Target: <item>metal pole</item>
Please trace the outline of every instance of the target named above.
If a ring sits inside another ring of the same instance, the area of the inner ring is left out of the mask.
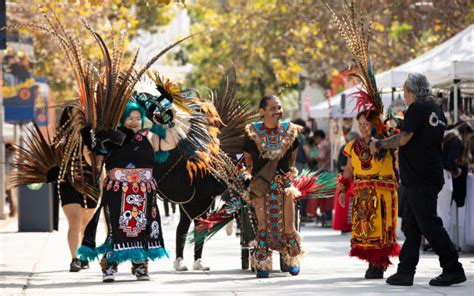
[[[454,81],[453,90],[454,94],[453,95],[453,107],[454,113],[453,124],[455,124],[458,122],[459,118],[458,101],[459,99],[458,94],[459,84],[459,80],[455,79]]]
[[[5,187],[5,157],[4,150],[5,146],[3,130],[4,117],[3,94],[3,78],[2,67],[0,67],[0,198],[0,219],[6,219],[5,210],[5,192],[6,194]],[[3,51],[0,51],[0,65],[4,64],[3,63]]]
[[[452,82],[454,82],[453,91],[454,91],[453,98],[454,119],[453,124],[455,124],[458,122],[459,118],[458,102],[459,100],[458,94],[459,84],[460,80],[456,79]],[[455,228],[456,236],[456,240],[455,244],[457,249],[461,248],[460,247],[459,242],[459,217],[458,208],[456,204],[455,208],[456,230]]]

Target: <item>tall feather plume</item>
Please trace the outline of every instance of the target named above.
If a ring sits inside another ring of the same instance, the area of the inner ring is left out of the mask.
[[[351,95],[355,95],[358,101],[355,107],[360,110],[367,109],[383,115],[383,105],[381,97],[377,89],[374,73],[369,55],[369,43],[371,31],[371,23],[367,24],[362,16],[358,17],[355,9],[354,0],[349,7],[343,4],[341,16],[338,16],[332,8],[326,3],[327,8],[330,10],[334,21],[337,26],[340,35],[344,38],[345,42],[355,61],[361,73],[352,73],[349,75],[356,77],[361,81],[363,88]]]
[[[167,47],[154,56],[143,66],[137,71],[135,67],[139,51],[136,51],[130,63],[124,67],[122,61],[125,50],[123,35],[117,41],[112,33],[112,54],[102,37],[88,24],[86,20],[82,19],[84,26],[91,32],[102,52],[102,62],[103,66],[96,90],[99,109],[97,111],[98,118],[100,118],[98,123],[100,129],[114,129],[116,128],[125,109],[133,93],[133,90],[136,84],[140,79],[155,62],[166,53],[184,41],[193,36],[193,34],[176,42]]]
[[[223,123],[218,126],[220,131],[218,137],[221,149],[225,152],[231,154],[239,153],[242,151],[243,141],[245,133],[245,126],[254,120],[256,115],[250,107],[249,101],[241,100],[236,96],[236,88],[237,88],[235,67],[233,65],[228,69],[224,69],[225,77],[224,87],[219,91],[210,90],[209,98],[213,103]]]
[[[73,164],[82,148],[82,142],[80,130],[86,124],[93,127],[96,126],[95,98],[94,94],[95,90],[95,85],[98,79],[98,74],[95,67],[83,53],[77,37],[73,33],[66,29],[57,15],[51,10],[48,14],[45,9],[41,6],[41,12],[44,18],[45,26],[38,26],[40,29],[44,27],[43,31],[50,33],[57,40],[64,55],[73,70],[78,90],[77,94],[83,116],[80,121],[69,120],[68,126],[61,127],[69,132],[64,133],[66,144],[60,146],[65,150],[61,152],[62,157],[60,165],[61,169],[61,177],[63,178],[67,171],[72,177],[83,178],[75,175],[77,175]],[[97,176],[97,171],[95,163],[95,159],[93,159],[93,168],[92,172],[95,177]]]
[[[9,25],[8,28],[21,27],[36,29],[52,35],[57,41],[62,52],[73,70],[78,89],[78,97],[83,113],[82,118],[75,117],[58,129],[54,142],[55,147],[62,150],[58,162],[61,169],[59,178],[63,178],[67,175],[75,182],[81,182],[81,188],[86,191],[93,192],[98,178],[96,159],[92,157],[92,183],[86,183],[89,172],[82,163],[82,149],[83,145],[80,132],[81,128],[86,125],[98,129],[115,129],[118,124],[127,104],[132,96],[134,86],[149,67],[167,52],[193,35],[184,38],[172,44],[151,58],[138,72],[135,68],[138,54],[137,50],[128,66],[123,66],[123,57],[125,52],[124,37],[120,36],[117,43],[112,32],[112,51],[110,51],[105,41],[85,20],[81,19],[82,25],[91,33],[102,53],[102,57],[94,64],[83,55],[78,40],[62,23],[54,12],[47,13],[45,8],[41,7],[41,11],[45,21],[45,25],[27,24],[19,24]]]
[[[80,46],[77,41],[79,39],[66,29],[56,14],[52,10],[49,15],[43,7],[41,10],[47,25],[49,26],[50,30],[54,32],[54,36],[60,36],[56,38],[59,42],[61,48],[65,56],[69,62],[74,72],[78,89],[78,96],[82,106],[84,114],[87,114],[86,120],[89,125],[95,126],[96,116],[95,118],[94,93],[94,85],[97,78],[88,59],[84,57]]]

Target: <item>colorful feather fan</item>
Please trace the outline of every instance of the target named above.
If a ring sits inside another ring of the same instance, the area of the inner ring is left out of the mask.
[[[61,160],[61,156],[59,152],[49,139],[49,136],[44,137],[39,128],[35,123],[26,126],[22,139],[24,147],[13,145],[13,155],[11,163],[12,167],[18,169],[13,171],[8,182],[9,186],[14,187],[36,183],[46,183],[47,181],[48,172],[55,167],[58,167]]]
[[[53,180],[48,180],[50,173],[57,169],[59,176],[56,181],[60,182],[63,178],[58,168],[63,160],[64,145],[68,142],[55,142],[49,140],[49,134],[44,137],[36,123],[31,123],[26,129],[22,137],[23,147],[14,145],[13,155],[11,163],[12,167],[17,169],[11,175],[8,182],[9,186],[15,187],[37,183],[45,183]],[[81,159],[71,163],[71,170],[80,170],[79,177],[75,179],[69,178],[68,180],[74,187],[77,191],[94,200],[98,200],[99,196],[98,188],[91,185],[92,173]]]
[[[216,210],[212,212],[207,214],[206,218],[200,218],[196,219],[197,223],[193,231],[190,232],[187,236],[187,242],[194,244],[199,244],[203,242],[208,240],[234,219],[234,216],[239,213],[242,207],[242,200],[236,191],[229,190],[225,192],[228,193],[228,198],[225,200],[223,205]]]
[[[218,210],[208,214],[206,218],[202,218],[198,219],[198,224],[192,232],[188,236],[188,242],[193,243],[199,243],[209,239],[214,235],[228,223],[232,221],[233,217],[239,212],[242,206],[242,200],[237,191],[228,190],[230,197],[225,200],[225,204]],[[337,184],[337,173],[333,172],[325,172],[313,171],[305,169],[294,178],[289,175],[293,185],[299,191],[300,195],[296,200],[300,200],[306,198],[329,198],[335,196]]]
[[[321,172],[304,169],[294,178],[290,176],[293,186],[297,188],[301,195],[296,199],[299,200],[306,198],[312,199],[315,198],[329,198],[334,196],[336,191],[337,183],[337,173],[333,172]]]
[[[358,17],[356,14],[354,2],[352,0],[350,8],[343,4],[342,11],[342,15],[338,16],[331,7],[327,3],[326,5],[332,14],[334,22],[336,23],[339,33],[344,38],[346,45],[352,54],[360,73],[352,73],[348,75],[357,77],[362,82],[362,88],[350,95],[355,96],[357,100],[356,107],[359,111],[364,110],[369,110],[383,115],[383,106],[382,99],[376,85],[374,73],[369,55],[369,43],[371,32],[371,23],[367,24],[362,16]]]

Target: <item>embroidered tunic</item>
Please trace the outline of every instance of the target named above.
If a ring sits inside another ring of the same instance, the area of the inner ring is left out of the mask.
[[[268,192],[265,197],[265,205],[266,233],[267,237],[259,239],[267,242],[270,249],[278,251],[285,251],[287,246],[287,242],[284,236],[284,205],[285,189],[291,186],[287,173],[290,171],[290,162],[292,153],[298,148],[298,143],[297,136],[302,127],[286,122],[281,122],[277,128],[273,129],[269,129],[264,126],[262,121],[246,126],[246,136],[244,146],[244,151],[250,154],[253,162],[252,175],[256,175],[269,159],[279,159],[275,175],[271,184]],[[264,260],[265,255],[261,256],[257,255],[257,260]],[[262,246],[263,248],[267,248],[267,246]],[[294,257],[299,254],[293,254]]]
[[[105,161],[107,176],[104,182],[103,199],[107,222],[109,235],[105,244],[96,248],[96,254],[105,253],[108,263],[117,263],[125,261],[143,262],[148,259],[155,259],[167,255],[164,247],[160,217],[155,195],[156,182],[153,176],[153,164],[154,150],[147,137],[148,131],[140,131],[134,135],[130,143],[112,151]]]
[[[396,229],[398,205],[397,191],[398,185],[394,169],[394,160],[391,153],[386,153],[385,157],[380,161],[375,159],[370,153],[368,146],[364,143],[362,139],[358,139],[348,143],[344,149],[344,153],[349,159],[353,167],[354,182],[353,187],[354,195],[352,215],[352,225],[351,256],[355,256],[368,261],[373,264],[377,265],[388,266],[390,263],[388,256],[397,256],[399,251],[399,247],[396,241]]]

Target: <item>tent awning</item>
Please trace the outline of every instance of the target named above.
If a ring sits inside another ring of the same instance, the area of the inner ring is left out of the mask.
[[[408,73],[414,72],[424,73],[432,86],[442,86],[452,84],[455,78],[464,81],[474,81],[474,23],[453,37],[436,47],[408,62],[392,69],[376,75],[377,87],[381,90],[388,90],[394,87],[398,88],[402,87],[407,77]],[[311,107],[310,108],[310,115],[314,118],[320,118],[329,117],[330,113],[328,100]],[[332,108],[339,108],[342,94],[347,96],[357,90],[357,87],[353,87],[330,98],[330,104]],[[386,109],[391,101],[391,94],[382,96]],[[351,99],[348,99],[346,105],[346,112],[351,112],[353,108],[350,107]]]

